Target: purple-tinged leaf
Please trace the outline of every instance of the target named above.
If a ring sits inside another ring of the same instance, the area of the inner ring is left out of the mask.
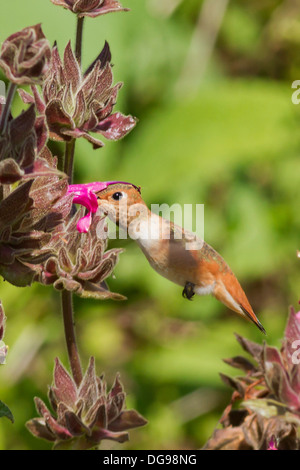
[[[239,393],[242,398],[244,395],[244,387],[240,381],[238,379],[230,377],[222,373],[219,374],[223,382],[230,387],[231,387]]]
[[[283,345],[285,354],[290,365],[292,365],[293,356],[295,353],[295,341],[300,341],[300,312],[296,313],[293,307],[291,307],[287,323],[285,330],[284,340]]]
[[[61,363],[57,357],[55,361],[54,376],[54,384],[53,391],[59,403],[61,401],[72,408],[74,407],[77,399],[77,391],[75,383],[69,374],[66,370]]]
[[[56,439],[55,435],[48,429],[43,418],[34,418],[26,423],[26,427],[35,437],[43,439],[54,442]]]
[[[111,53],[109,45],[107,41],[106,40],[103,48],[99,55],[97,57],[88,68],[85,73],[84,75],[86,76],[94,69],[95,65],[98,61],[100,61],[101,67],[103,69],[107,62],[111,63]]]
[[[78,89],[81,81],[81,74],[79,66],[77,61],[72,50],[71,44],[70,40],[65,48],[64,55],[64,68],[66,80],[66,82],[71,84],[72,90],[74,92]]]
[[[6,198],[1,202],[0,209],[0,230],[3,230],[3,228],[17,221],[21,215],[24,208],[28,206],[28,210],[32,205],[32,199],[28,196],[32,185],[32,181],[29,181],[18,187]]]
[[[0,65],[9,80],[16,84],[30,84],[41,83],[48,68],[51,54],[49,44],[42,31],[40,23],[22,30],[9,36],[2,44],[0,55]]]
[[[263,353],[263,346],[240,336],[241,335],[235,334],[237,340],[245,351],[249,353],[257,362],[260,362],[262,353]]]
[[[279,401],[285,404],[292,410],[300,410],[300,399],[298,395],[292,390],[290,383],[285,370],[278,363],[274,363],[267,362],[265,365],[265,376],[266,382],[271,391],[272,391]]]
[[[95,369],[95,362],[94,357],[91,357],[89,363],[88,367],[81,383],[78,393],[78,397],[83,399],[85,406],[85,412],[87,412],[90,407],[97,401],[97,383]]]
[[[70,432],[72,436],[79,436],[85,434],[85,435],[89,435],[90,434],[90,430],[86,427],[75,413],[70,411],[66,411],[64,417],[66,422],[66,426],[69,432]]]
[[[19,95],[25,104],[30,104],[35,103],[34,97],[30,94],[24,90],[20,88],[18,90]]]
[[[45,105],[39,94],[37,89],[36,86],[31,86],[31,90],[32,90],[35,103],[37,110],[39,114],[44,114],[45,110]]]
[[[113,431],[118,432],[127,430],[138,427],[143,426],[147,424],[147,420],[140,415],[137,411],[133,410],[124,410],[112,423],[111,421],[109,428]]]
[[[69,128],[73,128],[74,124],[72,120],[68,114],[64,110],[61,101],[57,99],[53,99],[47,106],[45,111],[45,115],[47,120],[48,128],[49,126],[50,137],[55,140],[64,140],[63,135],[62,137],[61,131]],[[72,140],[70,138],[66,140]]]
[[[71,438],[72,436],[68,430],[64,427],[58,424],[58,423],[52,415],[46,406],[42,401],[42,400],[37,397],[35,397],[35,402],[38,413],[44,418],[46,426],[50,432],[59,437],[59,439],[65,440]]]
[[[91,438],[93,439],[95,443],[99,443],[103,440],[112,440],[121,443],[123,443],[129,440],[129,434],[126,432],[113,432],[109,430],[100,428],[102,429],[95,429],[92,434]]]
[[[94,18],[101,15],[109,13],[112,13],[120,11],[129,11],[129,9],[127,8],[122,7],[121,3],[119,1],[115,0],[103,0],[100,7],[96,8],[93,10],[83,13],[79,13],[78,17],[84,16],[88,16]]]
[[[223,359],[224,362],[232,367],[240,369],[247,373],[255,373],[257,372],[257,368],[249,361],[245,358],[241,356],[234,356],[236,357],[225,359]]]
[[[15,160],[11,158],[8,158],[0,162],[0,184],[12,184],[22,179],[24,172]]]
[[[111,115],[102,121],[97,126],[94,131],[100,133],[106,138],[110,140],[118,140],[122,138],[126,135],[135,127],[137,120],[131,116],[125,116],[120,113],[116,113]]]
[[[29,108],[25,111],[20,114],[19,116],[12,120],[9,127],[10,137],[14,145],[18,145],[24,141],[24,137],[31,131],[34,125],[36,116],[35,111],[34,105],[32,103]]]

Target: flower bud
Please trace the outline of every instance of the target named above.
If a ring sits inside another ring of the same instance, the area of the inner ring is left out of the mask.
[[[51,51],[48,41],[45,37],[40,24],[26,28],[8,37],[3,43],[0,55],[0,66],[4,71],[8,79],[15,84],[36,84],[42,82],[42,77],[48,67],[51,55]]]

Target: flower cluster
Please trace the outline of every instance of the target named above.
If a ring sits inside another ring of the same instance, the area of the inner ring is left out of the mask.
[[[14,189],[9,185],[2,186],[0,198],[0,274],[8,281],[17,286],[27,286],[37,279],[41,264],[51,253],[48,244],[55,229],[60,225],[70,212],[72,204],[72,198],[67,193],[67,182],[66,175],[60,173],[56,168],[56,162],[49,151],[45,149],[35,161],[32,167],[32,172],[24,175],[20,184]]]
[[[76,229],[80,220],[85,220],[83,209],[79,210],[69,219],[74,193],[70,191],[66,176],[56,169],[57,162],[49,150],[45,147],[31,167],[32,172],[28,172],[22,176],[22,183],[13,191],[9,185],[3,187],[0,199],[0,272],[3,277],[14,285],[21,286],[30,285],[34,280],[46,285],[52,285],[59,290],[64,289],[69,290],[83,297],[123,300],[124,296],[109,291],[104,279],[110,276],[118,260],[120,249],[105,251],[107,245],[105,220],[96,214],[88,234],[81,234]]]
[[[234,389],[230,405],[226,409],[221,420],[224,428],[216,430],[213,436],[207,444],[205,449],[250,449],[255,450],[268,449],[275,439],[276,446],[279,450],[290,449],[288,450],[300,449],[300,444],[297,434],[297,429],[300,424],[300,363],[295,345],[300,339],[300,312],[296,313],[291,309],[281,349],[265,345],[259,345],[239,336],[237,338],[243,349],[254,359],[255,363],[243,357],[238,356],[224,361],[233,367],[243,370],[246,375],[233,378],[222,374],[221,376],[225,383]],[[233,405],[242,400],[242,405],[238,410]]]
[[[105,279],[110,276],[118,260],[118,255],[123,250],[117,249],[109,250],[105,252],[107,242],[105,238],[106,224],[104,219],[99,215],[95,216],[89,232],[85,234],[80,233],[75,229],[83,215],[83,210],[81,209],[52,236],[47,248],[51,250],[51,254],[43,264],[42,271],[39,276],[39,281],[46,285],[52,284],[58,290],[68,290],[86,298],[124,300],[124,296],[109,291]]]
[[[43,72],[43,87],[46,106],[40,98],[36,86],[32,87],[34,98],[19,89],[25,101],[31,102],[29,108],[14,119],[10,116],[0,138],[0,274],[8,281],[17,286],[26,286],[35,281],[48,285],[52,284],[57,290],[66,289],[84,297],[124,299],[121,295],[110,292],[105,281],[115,267],[121,250],[106,251],[105,223],[95,216],[93,227],[87,235],[81,234],[75,228],[87,233],[92,223],[91,214],[97,211],[97,199],[90,185],[76,185],[77,194],[68,184],[67,176],[57,170],[57,161],[46,145],[48,138],[48,130],[58,138],[70,139],[78,136],[78,130],[66,129],[72,120],[71,128],[76,123],[83,126],[85,137],[95,142],[87,133],[94,118],[100,120],[99,128],[104,135],[114,138],[127,132],[129,126],[135,124],[133,118],[111,113],[120,84],[113,87],[110,63],[111,56],[107,42],[98,57],[83,78],[69,43],[66,49],[62,65],[56,48],[50,53],[52,68],[46,74],[45,63],[41,66],[41,57],[34,53],[36,44],[44,50],[45,40],[40,27],[32,27],[12,36],[5,41],[6,50],[14,50],[17,58],[30,57],[30,76],[39,69],[40,79]],[[73,115],[64,128],[59,125],[59,108]],[[87,216],[80,210],[71,217],[72,200],[89,208]],[[98,187],[106,187],[104,183],[97,183]],[[97,231],[102,223],[102,232]],[[58,116],[56,124],[54,116]],[[44,59],[48,60],[47,52]]]
[[[80,17],[88,16],[91,17],[95,17],[112,12],[123,11],[128,11],[128,9],[123,7],[122,6],[119,1],[115,0],[51,0],[53,4],[63,7],[75,13]]]
[[[0,55],[0,66],[4,71],[7,77],[12,83],[19,84],[32,84],[41,83],[44,75],[48,69],[51,53],[49,43],[45,37],[40,24],[34,26],[28,27],[8,37],[2,44]]]
[[[51,413],[43,401],[37,397],[35,401],[37,410],[41,417],[30,420],[27,424],[28,429],[37,437],[53,442],[56,449],[78,449],[82,450],[96,447],[102,440],[107,439],[119,442],[123,442],[129,439],[127,430],[145,425],[146,421],[136,410],[126,410],[125,405],[125,393],[118,375],[111,389],[108,393],[106,383],[102,377],[96,377],[94,359],[91,358],[86,372],[81,383],[78,387],[57,358],[55,364],[53,384],[49,390],[49,399],[55,415]]]
[[[92,143],[94,148],[99,148],[105,144],[90,134],[90,132],[101,134],[108,140],[118,140],[124,137],[136,124],[136,120],[131,116],[125,116],[119,112],[112,113],[117,97],[118,91],[123,83],[118,83],[113,86],[113,77],[110,62],[110,52],[107,42],[98,57],[84,75],[82,75],[79,64],[74,55],[69,42],[64,52],[64,61],[62,62],[56,46],[52,49],[51,65],[43,84],[43,98],[39,94],[36,87],[32,87],[33,96],[23,90],[19,90],[20,95],[25,103],[34,103],[41,117],[44,116],[48,127],[51,139],[68,142],[74,138],[82,137]]]

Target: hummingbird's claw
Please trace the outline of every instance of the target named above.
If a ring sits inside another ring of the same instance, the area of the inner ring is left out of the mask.
[[[185,286],[183,290],[182,295],[183,297],[189,299],[187,300],[192,300],[192,298],[195,294],[194,290],[195,284],[194,284],[190,282],[186,282]]]

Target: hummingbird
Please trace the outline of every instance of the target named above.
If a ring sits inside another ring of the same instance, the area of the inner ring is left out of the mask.
[[[112,183],[102,190],[95,192],[100,210],[104,215],[109,217],[115,224],[124,230],[136,241],[153,269],[158,273],[174,283],[183,287],[182,295],[190,301],[196,294],[201,296],[210,294],[230,309],[246,319],[251,321],[265,334],[265,330],[255,314],[239,282],[228,265],[218,252],[204,241],[199,238],[193,233],[186,230],[172,222],[152,212],[143,201],[140,188],[129,183]]]

